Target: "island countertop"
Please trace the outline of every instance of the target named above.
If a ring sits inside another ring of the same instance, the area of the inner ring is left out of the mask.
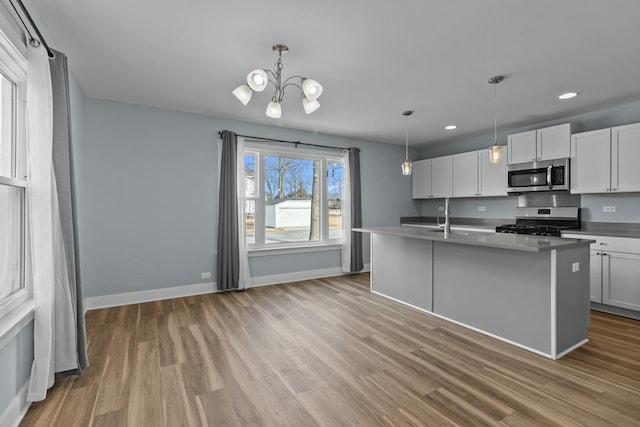
[[[503,233],[490,233],[453,231],[445,238],[444,231],[424,228],[396,226],[387,226],[385,227],[353,228],[353,231],[368,233],[375,233],[458,244],[471,245],[531,252],[540,252],[558,249],[566,249],[579,246],[587,246],[596,241],[593,240],[535,236]]]

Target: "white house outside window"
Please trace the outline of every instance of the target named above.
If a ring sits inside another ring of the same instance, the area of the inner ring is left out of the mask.
[[[331,153],[315,150],[275,147],[264,144],[247,143],[244,154],[245,218],[245,231],[249,249],[285,247],[310,245],[337,244],[341,243],[343,234],[342,223],[342,196],[344,185],[344,156],[340,153]]]

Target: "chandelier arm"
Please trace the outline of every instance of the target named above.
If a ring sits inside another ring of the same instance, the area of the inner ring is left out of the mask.
[[[292,82],[286,82],[289,80],[288,78],[282,86],[282,88],[283,92],[285,88],[289,86],[294,86],[298,87],[302,92],[302,87],[296,83]]]

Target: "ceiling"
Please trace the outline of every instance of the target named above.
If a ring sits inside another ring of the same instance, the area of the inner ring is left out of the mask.
[[[389,143],[404,144],[405,120],[400,112],[410,109],[416,111],[409,119],[411,145],[422,145],[493,131],[494,88],[486,80],[501,73],[506,79],[497,87],[498,127],[506,129],[553,119],[640,99],[640,0],[446,0],[269,0],[193,0],[185,2],[162,0],[55,0],[30,0],[58,48],[68,55],[70,68],[89,97],[125,102]],[[273,92],[271,88],[256,94],[245,108],[230,92],[245,81],[248,72],[256,68],[271,68],[278,58],[270,48],[277,43],[288,44],[290,52],[283,57],[285,77],[299,73],[323,84],[320,110],[306,116],[296,87],[289,88],[282,106],[282,119],[274,120],[264,115]],[[556,96],[571,89],[581,94],[572,100],[560,101]],[[458,124],[456,131],[444,131],[445,124]]]

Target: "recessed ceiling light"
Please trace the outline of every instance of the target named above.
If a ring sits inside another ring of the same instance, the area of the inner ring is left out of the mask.
[[[564,93],[558,96],[559,99],[564,100],[573,98],[577,96],[579,94],[576,92],[566,92],[568,93]]]
[[[457,129],[457,125],[452,125],[454,124],[445,126],[445,129],[448,130],[453,130]]]

